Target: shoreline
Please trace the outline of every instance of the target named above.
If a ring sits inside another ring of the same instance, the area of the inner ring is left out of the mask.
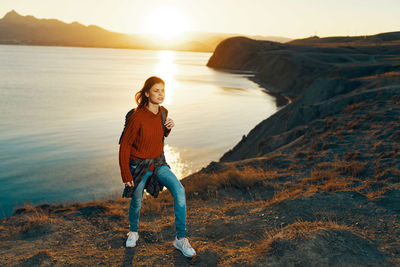
[[[276,100],[277,106],[282,108],[283,107],[292,103],[293,103],[293,99],[292,99],[287,95],[285,93],[278,90],[270,89],[273,88],[272,86],[268,85],[264,82],[255,76],[252,77],[248,77],[248,79],[249,79],[256,83],[267,93],[276,97]]]
[[[226,68],[217,68],[210,66],[206,66],[210,68],[211,68],[215,71],[222,72],[237,74],[242,74],[249,75],[246,78],[254,82],[259,85],[262,91],[275,97],[277,101],[277,106],[280,107],[284,106],[293,102],[293,98],[292,100],[288,95],[281,91],[277,89],[273,89],[273,87],[272,86],[267,84],[257,77],[257,72],[250,70],[238,70]]]

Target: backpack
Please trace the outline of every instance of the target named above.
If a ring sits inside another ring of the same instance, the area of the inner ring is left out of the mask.
[[[130,116],[134,113],[135,109],[136,108],[133,108],[127,113],[125,117],[125,121],[124,128],[122,132],[119,141],[119,145],[120,143],[126,128],[128,120],[129,120]],[[161,111],[161,120],[163,128],[163,141],[164,143],[166,128],[164,124],[166,119],[166,115],[165,110],[160,107]]]

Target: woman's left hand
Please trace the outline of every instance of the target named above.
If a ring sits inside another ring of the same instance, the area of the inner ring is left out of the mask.
[[[175,125],[174,121],[170,118],[168,117],[165,122],[165,125],[168,130],[172,129]]]

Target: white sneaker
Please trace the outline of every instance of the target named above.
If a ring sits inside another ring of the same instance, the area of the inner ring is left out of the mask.
[[[136,243],[139,237],[138,232],[131,232],[131,230],[128,234],[127,232],[128,238],[126,242],[126,247],[135,247],[136,245]]]
[[[187,238],[183,238],[179,239],[175,238],[175,240],[173,244],[176,248],[182,252],[184,256],[188,257],[192,257],[196,255],[196,254],[195,250],[191,247]]]

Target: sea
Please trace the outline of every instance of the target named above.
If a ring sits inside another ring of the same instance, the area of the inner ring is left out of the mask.
[[[255,74],[248,72],[235,72],[218,70],[205,66],[213,53],[152,50],[8,45],[0,45],[0,218],[6,218],[23,205],[56,204],[90,201],[121,196],[124,185],[121,178],[118,159],[118,142],[124,123],[125,114],[136,105],[134,94],[142,88],[145,80],[152,75],[158,76],[165,81],[166,98],[162,104],[168,109],[170,118],[176,123],[170,134],[165,140],[164,150],[166,159],[176,176],[180,179],[207,166],[212,161],[218,161],[223,154],[233,147],[259,123],[278,111],[277,99],[250,79]]]

